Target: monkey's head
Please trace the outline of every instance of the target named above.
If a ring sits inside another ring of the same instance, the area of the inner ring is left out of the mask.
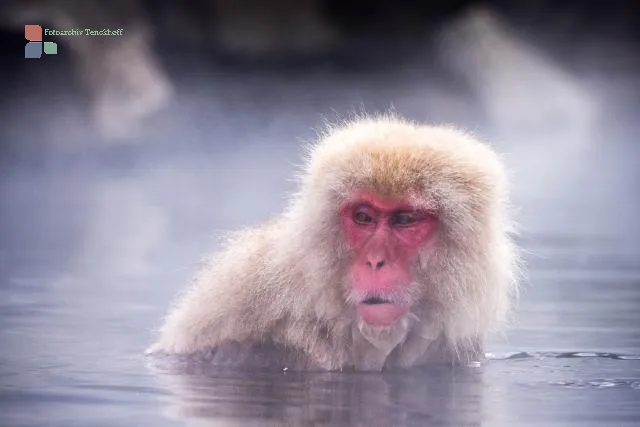
[[[389,326],[410,313],[422,319],[437,311],[451,340],[472,339],[487,330],[489,323],[504,316],[508,307],[516,259],[508,233],[509,225],[506,216],[506,181],[500,160],[491,149],[466,134],[450,128],[418,126],[391,117],[359,122],[329,132],[311,149],[308,163],[301,181],[302,189],[296,201],[306,233],[311,233],[312,250],[316,275],[324,275],[324,283],[330,282],[325,273],[331,272],[343,291],[343,303],[354,308],[360,320],[374,326]]]

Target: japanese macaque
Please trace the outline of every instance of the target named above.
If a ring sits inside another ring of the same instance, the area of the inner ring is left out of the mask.
[[[299,189],[283,214],[264,225],[242,231],[230,239],[171,310],[150,353],[197,356],[218,365],[277,367],[285,369],[370,370],[424,366],[439,362],[458,364],[482,359],[484,338],[492,326],[506,319],[517,282],[517,253],[509,235],[506,176],[500,158],[486,145],[453,128],[418,125],[391,116],[360,119],[329,130],[309,150],[308,160],[299,179]]]

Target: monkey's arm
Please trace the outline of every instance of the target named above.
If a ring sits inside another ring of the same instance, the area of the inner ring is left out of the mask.
[[[203,269],[187,292],[178,298],[161,327],[158,339],[149,349],[147,353],[190,354],[211,350],[225,342],[250,342],[265,336],[273,320],[277,318],[266,288],[271,281],[265,275],[265,256],[270,253],[269,246],[268,230],[259,228],[242,232],[229,241],[225,249],[215,255],[207,267]]]

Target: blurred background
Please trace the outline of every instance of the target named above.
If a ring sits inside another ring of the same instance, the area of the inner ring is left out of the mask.
[[[0,101],[0,160],[2,168],[2,266],[17,268],[25,257],[62,268],[78,257],[89,263],[118,262],[155,265],[148,257],[167,253],[166,240],[195,249],[194,234],[205,239],[214,229],[234,227],[262,219],[280,208],[303,142],[313,139],[322,122],[340,120],[358,113],[393,111],[420,121],[455,124],[474,131],[508,155],[523,229],[538,228],[552,234],[571,234],[598,243],[609,236],[638,237],[638,204],[625,200],[639,176],[635,166],[623,171],[616,162],[635,164],[637,129],[639,3],[620,0],[586,4],[576,1],[473,2],[367,1],[210,0],[188,1],[10,0],[2,4],[2,97]],[[25,23],[39,23],[50,29],[123,29],[122,36],[44,36],[59,43],[58,54],[30,60],[23,59]],[[551,202],[544,210],[523,207],[538,206],[539,198]],[[611,227],[602,237],[597,229]]]
[[[513,329],[488,347],[498,360],[513,353],[523,354],[528,364],[489,371],[494,388],[462,386],[467,394],[452,393],[451,408],[468,407],[464,421],[475,425],[487,417],[474,406],[479,395],[491,394],[492,411],[503,414],[504,423],[536,419],[540,396],[557,390],[544,388],[524,393],[516,384],[561,384],[578,387],[613,387],[609,395],[559,395],[539,422],[551,424],[637,425],[640,369],[634,355],[640,354],[640,168],[636,167],[640,153],[640,1],[581,2],[576,0],[470,1],[429,2],[405,0],[156,0],[4,0],[0,8],[0,332],[0,407],[8,425],[89,425],[99,420],[107,425],[158,424],[157,403],[173,386],[158,384],[144,368],[140,356],[171,299],[198,269],[200,258],[214,248],[224,232],[266,219],[283,208],[304,143],[313,140],[325,121],[339,121],[357,114],[391,111],[425,123],[451,123],[470,130],[503,153],[512,177],[514,211],[529,270]],[[442,402],[409,379],[393,380],[393,388],[418,400],[414,406],[395,401],[387,383],[377,386],[365,380],[303,379],[296,385],[312,391],[294,398],[281,389],[284,408],[303,406],[306,412],[281,412],[301,425],[329,409],[314,402],[326,387],[338,392],[351,417],[346,421],[330,410],[326,425],[358,425],[377,418],[358,405],[373,403],[379,410],[409,411],[413,417],[391,420],[389,425],[418,425],[443,410]],[[233,419],[265,395],[274,396],[243,377],[230,379],[241,402],[226,406],[214,384],[191,384],[197,398],[212,405],[203,416],[211,421],[222,414]],[[25,60],[24,24],[39,24],[48,29],[123,29],[122,36],[43,36],[58,43],[58,54]],[[460,412],[439,413],[446,424],[461,425]],[[596,361],[573,358],[556,361],[553,355],[584,354]],[[572,417],[572,404],[581,411],[581,418]]]

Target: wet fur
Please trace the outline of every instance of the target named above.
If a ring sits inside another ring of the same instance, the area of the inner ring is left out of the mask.
[[[305,166],[299,177],[299,189],[284,212],[269,223],[236,233],[212,259],[188,290],[174,303],[150,353],[215,355],[224,359],[223,348],[277,347],[279,351],[270,353],[279,367],[287,367],[287,354],[295,354],[296,368],[379,370],[385,368],[418,366],[437,362],[464,363],[481,358],[485,334],[507,318],[516,288],[518,257],[509,235],[506,178],[501,160],[489,147],[469,135],[453,128],[416,125],[393,116],[362,118],[326,130],[317,143],[310,146]],[[408,295],[412,304],[411,314],[393,331],[359,326],[344,278],[351,254],[343,241],[338,212],[339,204],[357,190],[368,189],[382,196],[402,197],[436,213],[440,220],[435,253],[421,254],[415,269],[415,282]]]

